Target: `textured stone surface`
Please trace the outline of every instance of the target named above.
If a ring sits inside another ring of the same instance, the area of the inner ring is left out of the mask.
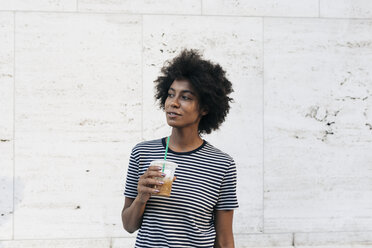
[[[286,248],[292,247],[293,237],[294,236],[290,233],[286,233],[288,234],[240,234],[234,235],[235,246],[238,248],[259,247],[282,247],[280,248],[288,247]]]
[[[372,132],[372,80],[370,72],[372,71],[372,44],[369,39],[372,32],[372,21],[332,20],[311,20],[303,19],[291,20],[267,19],[265,23],[265,128],[265,231],[270,232],[302,231],[357,231],[370,230],[372,225],[372,156],[371,152]]]
[[[162,111],[158,110],[153,101],[153,84],[164,61],[170,59],[184,47],[202,49],[206,58],[222,64],[234,86],[232,109],[220,131],[203,137],[235,158],[238,168],[238,193],[240,208],[234,212],[234,228],[236,247],[294,247],[341,248],[372,247],[372,197],[372,75],[372,3],[368,0],[181,0],[176,2],[168,0],[104,0],[1,0],[0,5],[0,239],[0,248],[41,247],[133,247],[135,234],[128,234],[123,230],[120,215],[124,200],[123,191],[129,156],[132,146],[141,141],[169,135],[170,131]]]
[[[61,240],[32,240],[10,241],[0,241],[0,248],[43,248],[81,248],[85,247],[94,248],[110,248],[110,239],[87,239],[85,240],[81,239],[65,239]]]
[[[15,237],[19,239],[26,238],[62,238],[119,236],[123,233],[120,214],[124,201],[123,193],[124,181],[130,149],[141,136],[141,68],[141,54],[140,18],[134,16],[110,15],[17,13],[16,26],[16,66],[17,70],[16,105],[16,176],[20,178],[26,186],[22,197],[17,194],[15,200],[20,203],[15,218]]]
[[[131,237],[133,238],[113,238],[112,241],[112,246],[109,248],[117,248],[130,247],[134,247],[135,245],[135,237]]]
[[[149,139],[162,137],[170,134],[170,130],[166,123],[164,114],[161,110],[155,111],[154,102],[153,82],[159,74],[160,68],[166,60],[171,59],[183,48],[195,48],[204,51],[205,58],[219,63],[227,72],[228,77],[234,85],[235,92],[232,96],[235,100],[225,125],[217,132],[211,136],[203,137],[214,145],[228,153],[236,159],[238,171],[238,194],[240,207],[235,213],[235,228],[241,232],[257,232],[262,231],[262,102],[262,25],[261,19],[251,18],[235,18],[175,17],[164,17],[146,16],[144,20],[144,67],[143,71],[144,83],[143,89],[144,93],[144,108],[143,112],[144,138]],[[239,140],[239,146],[230,145]],[[197,23],[192,30],[188,27]]]
[[[27,0],[4,0],[0,1],[0,10],[18,10],[22,11],[26,10],[27,11],[76,11],[77,9],[77,1],[79,0],[35,0],[31,1]]]
[[[332,246],[337,245],[342,246],[340,245],[359,246],[365,246],[372,247],[372,232],[331,232],[329,233],[301,233],[295,234],[295,243],[296,247],[311,246]]]
[[[202,10],[203,14],[224,15],[235,15],[258,16],[282,16],[291,17],[295,16],[310,17],[318,17],[319,13],[319,0],[268,0],[264,1],[252,0],[203,0],[202,3],[203,3]]]
[[[12,237],[13,215],[13,131],[13,93],[14,73],[13,69],[14,61],[14,15],[11,13],[4,12],[0,14],[0,94],[0,172],[0,239],[9,239]]]
[[[79,0],[79,11],[96,11],[113,12],[136,13],[143,13],[150,14],[148,13],[165,14],[201,14],[201,0],[177,0],[176,2],[171,0],[135,0],[137,1],[129,0],[113,0],[109,1],[103,0]]]
[[[334,245],[327,245],[311,246],[297,246],[295,247],[306,248],[368,248],[371,246],[369,245],[336,245],[332,244]]]
[[[13,135],[13,92],[14,74],[13,70],[14,64],[14,20],[14,14],[8,12],[0,13],[0,43],[1,47],[0,54],[0,90],[1,94],[0,101],[0,115],[1,119],[0,126],[0,142],[5,143],[12,141]]]
[[[0,10],[14,10],[14,1],[8,0],[4,1],[6,0],[2,1],[0,1]]]
[[[372,1],[368,0],[320,0],[320,17],[330,17],[351,18],[372,18]]]

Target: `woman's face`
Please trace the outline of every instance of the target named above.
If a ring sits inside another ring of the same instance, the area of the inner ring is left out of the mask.
[[[167,123],[171,126],[175,128],[181,128],[190,127],[198,129],[198,127],[201,117],[206,114],[199,109],[199,100],[197,95],[191,84],[186,80],[175,80],[170,87],[168,91],[168,96],[165,102],[165,108]]]

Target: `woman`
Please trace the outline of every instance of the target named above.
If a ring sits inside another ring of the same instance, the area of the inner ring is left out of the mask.
[[[154,178],[164,176],[159,167],[150,165],[151,161],[164,158],[166,143],[166,138],[143,142],[138,144],[133,148],[129,164],[125,192],[125,201],[122,213],[122,221],[125,230],[131,233],[139,229],[136,241],[136,247],[147,247],[151,248],[162,247],[234,247],[234,241],[232,229],[233,215],[233,210],[238,207],[236,192],[236,167],[232,158],[201,138],[200,135],[218,129],[230,109],[229,102],[233,99],[228,96],[233,90],[231,83],[225,76],[225,72],[219,65],[203,59],[196,50],[185,50],[161,69],[162,74],[156,81],[156,99],[160,101],[161,108],[165,111],[167,123],[172,127],[172,132],[169,138],[167,160],[178,163],[172,188],[171,197],[167,198],[155,195],[159,191],[153,187],[162,183]]]

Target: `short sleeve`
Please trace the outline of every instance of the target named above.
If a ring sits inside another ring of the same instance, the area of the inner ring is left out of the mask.
[[[129,163],[126,180],[124,195],[130,198],[134,198],[138,195],[137,188],[139,178],[138,171],[139,166],[138,157],[138,153],[134,147],[131,153]]]
[[[237,175],[236,166],[234,160],[231,160],[231,162],[225,173],[220,189],[219,196],[217,203],[215,207],[216,210],[231,210],[239,207],[236,193]]]

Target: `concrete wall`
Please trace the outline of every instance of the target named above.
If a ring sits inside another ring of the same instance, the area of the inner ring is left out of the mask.
[[[130,149],[139,141],[166,136],[171,130],[166,126],[163,113],[153,104],[153,83],[164,61],[171,58],[184,47],[202,49],[206,57],[221,64],[227,71],[235,89],[232,110],[221,130],[204,138],[233,156],[238,164],[238,189],[240,208],[235,212],[234,230],[237,247],[372,247],[372,0],[164,0],[160,1],[98,0],[0,0],[0,248],[38,247],[101,248],[133,247],[134,238],[122,229],[120,215],[123,204],[123,189]]]

